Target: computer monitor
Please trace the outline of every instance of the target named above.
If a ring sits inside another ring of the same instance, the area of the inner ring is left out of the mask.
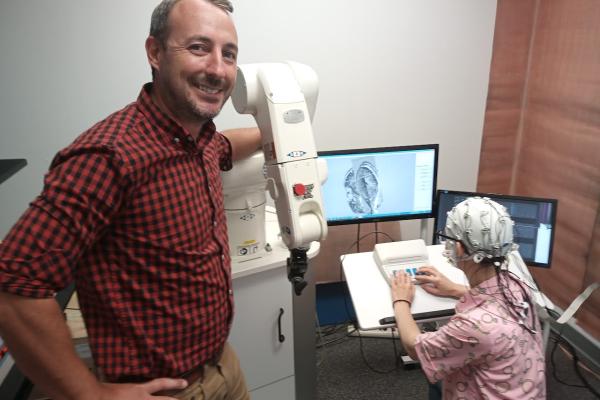
[[[514,242],[518,244],[520,254],[527,265],[547,268],[551,266],[557,207],[557,200],[553,199],[504,195],[499,194],[468,192],[444,190],[439,190],[437,194],[434,239],[432,243],[436,244],[440,243],[435,233],[445,228],[447,213],[455,206],[467,198],[475,196],[487,197],[506,207],[514,222]]]
[[[397,220],[428,218],[433,217],[433,207],[436,190],[438,155],[438,144],[327,151],[318,152],[319,157],[326,161],[328,170],[327,180],[322,187],[322,193],[326,217],[328,225],[337,225]]]

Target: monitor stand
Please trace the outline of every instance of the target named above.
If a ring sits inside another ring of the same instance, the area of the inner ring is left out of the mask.
[[[0,159],[0,184],[4,182],[22,168],[27,165],[27,161],[24,159]]]
[[[428,242],[427,237],[428,237],[427,233],[428,229],[428,219],[424,218],[420,220],[420,236],[425,242],[426,243]]]

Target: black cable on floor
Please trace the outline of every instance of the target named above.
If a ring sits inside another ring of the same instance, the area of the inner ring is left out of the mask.
[[[347,335],[343,336],[341,336],[335,339],[329,340],[331,341],[320,343],[322,344],[317,344],[316,348],[319,349],[333,344],[337,344],[345,341],[349,339],[349,336]]]
[[[357,236],[357,240],[350,245],[342,255],[345,255],[351,249],[356,245],[357,247],[357,253],[359,249],[359,243],[367,237],[377,233],[380,233],[387,237],[387,239],[391,242],[395,241],[390,235],[384,232],[373,231],[362,236]],[[358,330],[357,321],[351,318],[349,307],[347,301],[347,297],[349,297],[349,290],[346,284],[344,287],[344,303],[345,309],[347,316],[347,320],[354,324],[354,328]],[[339,279],[341,282],[345,282],[343,271],[343,258],[341,256],[339,266]],[[359,226],[357,231],[358,235],[360,231],[360,226]]]
[[[394,351],[394,367],[388,370],[380,370],[372,366],[367,360],[364,350],[362,340],[362,336],[359,330],[357,330],[359,341],[359,346],[362,359],[366,366],[372,371],[376,373],[383,374],[387,374],[396,370],[397,370],[402,361],[401,355],[397,352],[396,341],[394,337],[393,330],[392,331],[392,340]]]
[[[343,324],[339,325],[333,325],[330,327],[326,329],[321,329],[321,334],[323,337],[331,335],[338,333],[343,330],[347,329],[347,324]]]
[[[396,343],[392,329],[392,340],[394,351],[394,368],[387,370],[380,370],[372,366],[367,360],[363,347],[362,336],[358,327],[358,322],[354,319],[351,318],[350,313],[349,306],[347,302],[347,297],[349,297],[348,287],[345,284],[344,302],[347,318],[353,325],[359,339],[359,347],[362,358],[366,366],[372,371],[376,373],[385,374],[395,371],[402,362],[401,354],[399,356]],[[357,239],[349,246],[344,254],[346,253],[355,246],[358,253],[360,248],[360,241],[364,240],[367,236],[376,235],[376,242],[379,238],[378,234],[380,233],[386,237],[391,242],[395,241],[390,235],[385,232],[381,232],[377,230],[368,233],[364,235],[360,236],[360,223],[357,230]],[[342,266],[343,258],[340,258],[340,281],[344,281],[343,270]]]
[[[556,381],[566,386],[587,389],[598,398],[600,399],[600,393],[590,384],[581,371],[579,365],[580,361],[575,349],[571,343],[563,337],[562,332],[564,325],[563,326],[553,339],[554,341],[554,345],[550,355],[550,360],[552,368],[552,375]],[[583,385],[567,383],[558,377],[556,369],[556,365],[554,357],[556,349],[559,343],[564,344],[569,348],[569,352],[573,360],[573,367],[576,374],[583,384]]]
[[[554,345],[551,352],[550,356],[550,360],[552,368],[552,373],[555,380],[560,383],[566,386],[573,387],[581,388],[585,388],[585,386],[581,385],[568,383],[559,378],[557,374],[555,359],[555,353],[558,346],[559,342],[561,342],[561,337],[556,337],[558,338],[553,338],[554,342]]]

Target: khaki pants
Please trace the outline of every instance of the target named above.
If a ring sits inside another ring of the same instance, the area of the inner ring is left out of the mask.
[[[249,400],[250,398],[246,384],[245,379],[240,367],[239,360],[229,343],[226,343],[221,357],[216,366],[206,366],[204,370],[204,378],[192,383],[185,389],[173,397],[182,400]]]

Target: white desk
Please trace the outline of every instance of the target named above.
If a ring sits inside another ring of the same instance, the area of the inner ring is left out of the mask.
[[[344,272],[360,328],[364,330],[383,328],[381,326],[393,326],[393,324],[380,325],[380,319],[394,316],[391,297],[390,287],[373,260],[372,252],[342,255],[341,259]],[[420,322],[435,319],[452,314],[457,300],[452,298],[434,296],[424,291],[420,286],[416,284],[416,291],[411,310],[413,314]],[[443,245],[435,245],[427,247],[430,263],[450,279],[457,283],[468,285],[467,279],[462,271],[452,266],[442,255]]]
[[[390,287],[383,277],[372,257],[372,252],[365,252],[345,255],[341,256],[344,271],[352,300],[360,328],[364,330],[376,329],[394,325],[390,324],[380,325],[380,319],[394,316],[391,300]],[[444,314],[449,315],[453,312],[457,299],[434,296],[424,291],[418,284],[411,309],[413,316],[421,322],[440,318]],[[550,325],[547,318],[544,318],[546,308],[554,309],[554,305],[545,295],[538,290],[528,269],[518,254],[515,259],[510,263],[509,270],[525,282],[532,290],[534,300],[543,323],[543,339],[545,347],[548,340]],[[454,282],[468,286],[467,278],[462,271],[452,266],[442,254],[443,245],[427,246],[429,262]]]

